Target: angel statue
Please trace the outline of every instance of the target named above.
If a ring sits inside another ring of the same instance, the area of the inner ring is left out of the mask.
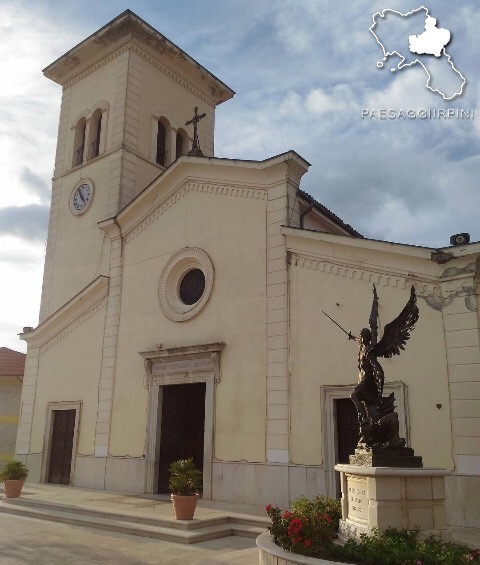
[[[384,370],[378,361],[379,357],[389,358],[400,354],[409,338],[410,334],[418,320],[419,314],[414,286],[412,286],[409,300],[399,315],[391,322],[385,326],[382,338],[378,342],[378,296],[374,284],[373,289],[373,302],[369,322],[369,328],[363,328],[358,338],[342,329],[348,335],[348,339],[354,340],[359,344],[358,361],[359,374],[358,383],[350,396],[356,407],[360,426],[361,436],[359,442],[368,446],[401,447],[405,446],[405,440],[398,435],[399,425],[394,403],[394,393],[387,397],[383,397],[384,378]]]

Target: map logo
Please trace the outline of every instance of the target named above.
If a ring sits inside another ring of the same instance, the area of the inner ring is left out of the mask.
[[[428,8],[422,6],[405,14],[389,8],[372,15],[373,23],[370,30],[383,52],[383,60],[377,63],[377,68],[383,68],[389,59],[399,59],[395,66],[391,68],[392,72],[400,71],[419,64],[424,70],[427,76],[426,85],[427,89],[442,96],[444,100],[452,100],[463,93],[466,79],[456,67],[446,49],[452,38],[451,32],[447,29],[437,27],[437,19],[431,16]]]

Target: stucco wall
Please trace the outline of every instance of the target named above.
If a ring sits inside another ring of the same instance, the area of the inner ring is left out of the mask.
[[[112,455],[142,456],[144,447],[146,423],[146,397],[143,361],[138,352],[155,349],[160,343],[165,348],[223,341],[226,345],[221,360],[222,381],[216,387],[215,402],[214,456],[219,459],[234,460],[265,461],[265,306],[266,204],[264,200],[192,191],[178,201],[146,229],[125,245],[121,315],[110,449]],[[215,270],[213,291],[205,308],[193,319],[183,322],[172,322],[161,313],[158,296],[158,285],[162,270],[171,254],[187,246],[202,248],[210,256]]]
[[[82,401],[82,406],[79,426],[78,455],[88,455],[94,453],[94,442],[98,403],[98,387],[103,339],[103,328],[105,317],[105,307],[101,309],[69,332],[62,339],[40,354],[39,361],[36,395],[30,444],[30,453],[42,453],[44,446],[45,423],[48,402]]]
[[[187,132],[190,138],[193,138],[193,125],[185,126],[185,123],[193,117],[194,107],[197,105],[199,114],[208,114],[198,123],[198,132],[201,149],[205,155],[213,157],[214,108],[199,99],[191,89],[181,87],[179,83],[156,67],[154,61],[151,63],[141,58],[141,84],[139,105],[140,109],[138,118],[139,122],[138,126],[143,135],[139,137],[138,148],[142,155],[151,156],[156,144],[156,129],[153,118],[154,113],[160,117],[166,118],[174,129],[181,128]],[[173,153],[171,157],[167,155],[167,163],[176,159]]]
[[[353,249],[316,242],[305,242],[303,253],[297,240],[295,246],[296,254],[290,266],[291,342],[291,451],[293,463],[301,464],[323,464],[321,397],[321,386],[355,385],[358,377],[357,360],[358,346],[350,340],[321,313],[322,308],[349,331],[357,335],[362,327],[368,326],[372,297],[372,282],[376,283],[380,301],[379,313],[381,329],[398,315],[408,300],[410,285],[428,269],[427,263],[416,258],[400,257],[370,249]],[[380,360],[385,372],[386,382],[400,381],[406,384],[411,446],[424,458],[424,465],[453,469],[448,379],[442,313],[428,306],[423,299],[419,298],[420,319],[403,353],[399,356]]]
[[[108,195],[107,189],[109,177],[109,170],[104,161],[97,161],[78,170],[63,178],[59,201],[59,212],[55,237],[55,268],[52,275],[50,297],[50,315],[57,310],[100,275],[108,275],[110,244],[110,240],[98,228],[97,223],[105,218]],[[77,182],[83,178],[92,179],[94,184],[94,196],[91,206],[85,214],[75,217],[70,211],[69,204],[72,191]],[[113,156],[104,158],[110,160]]]

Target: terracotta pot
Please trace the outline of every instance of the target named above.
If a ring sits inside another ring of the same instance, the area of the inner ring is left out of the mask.
[[[171,494],[171,498],[173,505],[175,519],[180,520],[192,520],[194,515],[197,503],[199,496],[198,494],[190,495],[177,495]]]
[[[14,498],[19,497],[25,480],[4,480],[4,490],[6,498]]]

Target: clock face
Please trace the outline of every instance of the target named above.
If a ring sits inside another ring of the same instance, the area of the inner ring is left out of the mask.
[[[70,203],[70,207],[73,214],[77,215],[85,212],[92,200],[93,196],[93,184],[90,182],[85,182],[83,181],[75,187],[72,193]]]

